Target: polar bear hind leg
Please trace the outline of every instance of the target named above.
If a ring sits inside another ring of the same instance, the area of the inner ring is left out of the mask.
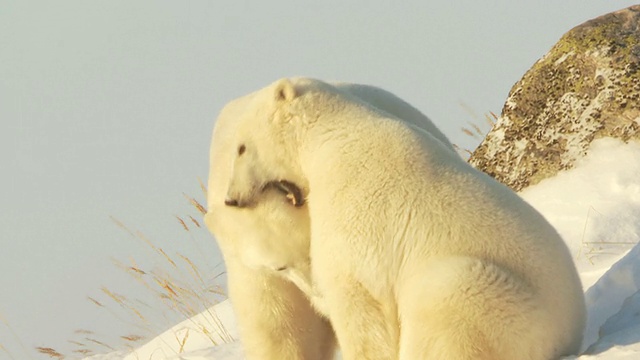
[[[554,352],[552,341],[545,342],[545,333],[552,324],[545,322],[544,315],[530,286],[518,276],[492,263],[473,258],[461,256],[432,260],[411,278],[403,282],[397,294],[399,315],[401,326],[399,360],[433,359],[462,360],[474,359],[479,360],[548,360],[553,358]]]

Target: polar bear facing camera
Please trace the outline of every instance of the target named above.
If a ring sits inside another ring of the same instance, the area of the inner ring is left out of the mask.
[[[228,278],[229,296],[234,308],[246,357],[250,360],[278,360],[282,359],[301,360],[325,360],[333,358],[333,330],[326,320],[312,309],[310,300],[313,296],[310,281],[310,229],[307,205],[293,206],[283,195],[278,187],[268,187],[261,192],[259,201],[250,208],[229,207],[224,205],[233,163],[236,155],[235,136],[241,124],[238,120],[244,115],[250,105],[262,93],[258,92],[233,100],[223,108],[216,121],[212,138],[210,157],[210,171],[208,189],[208,211],[205,217],[206,224],[215,236],[224,257]],[[335,83],[336,88],[370,107],[374,107],[417,128],[430,133],[453,152],[453,146],[428,118],[406,102],[391,93],[373,86],[347,83]]]
[[[235,157],[225,202],[230,207],[248,210],[260,203],[264,187],[282,180],[297,186],[306,198],[310,222],[311,281],[322,300],[345,359],[513,359],[546,360],[578,352],[585,320],[585,306],[580,282],[566,245],[544,218],[509,189],[470,166],[430,134],[373,107],[335,86],[313,79],[296,78],[280,80],[256,93],[239,116],[235,140]]]

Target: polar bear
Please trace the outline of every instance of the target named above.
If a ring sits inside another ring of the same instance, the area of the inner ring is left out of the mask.
[[[309,254],[310,226],[307,206],[301,203],[295,206],[281,194],[290,190],[279,186],[267,187],[260,195],[260,202],[250,209],[231,208],[224,204],[236,149],[232,142],[240,124],[238,120],[258,94],[251,94],[232,101],[222,109],[215,124],[210,151],[210,171],[208,189],[208,210],[204,220],[216,238],[223,254],[228,274],[229,296],[234,307],[247,359],[273,360],[286,359],[324,360],[333,358],[334,348],[334,336],[330,324],[312,309],[309,299],[314,297],[310,282],[310,267]],[[453,152],[453,147],[449,141],[426,116],[394,94],[373,86],[347,83],[334,83],[335,87],[357,98],[361,101],[432,135]],[[316,302],[316,309],[322,309],[321,305]]]
[[[427,132],[422,131],[366,103],[335,86],[313,79],[297,78],[280,80],[254,94],[237,119],[238,123],[234,141],[236,152],[225,204],[230,207],[251,209],[259,204],[265,187],[283,180],[295,185],[304,194],[310,218],[310,243],[311,285],[321,298],[345,359],[503,359],[548,360],[579,351],[585,320],[585,306],[580,281],[566,245],[546,220],[511,190],[470,166]]]

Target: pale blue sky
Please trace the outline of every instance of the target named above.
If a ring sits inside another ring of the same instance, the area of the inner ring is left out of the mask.
[[[489,111],[499,113],[512,84],[570,28],[599,15],[634,4],[630,1],[546,1],[517,4],[512,1],[408,1],[404,2],[356,1],[295,2],[291,1],[188,1],[68,0],[64,1],[0,0],[0,209],[0,312],[28,348],[44,345],[66,350],[73,331],[80,328],[100,329],[102,334],[124,335],[129,329],[85,300],[87,296],[100,297],[99,287],[106,285],[132,297],[143,291],[111,264],[111,257],[144,259],[144,248],[110,221],[110,214],[144,231],[167,250],[209,255],[212,265],[220,261],[211,240],[203,253],[185,247],[182,233],[173,216],[191,212],[181,193],[200,196],[197,177],[206,180],[210,134],[217,112],[229,100],[259,88],[280,77],[302,75],[325,79],[367,83],[387,88],[423,111],[456,143],[469,148],[476,144],[458,130],[474,117],[461,103],[479,116]],[[0,322],[0,344],[7,346],[8,331]]]

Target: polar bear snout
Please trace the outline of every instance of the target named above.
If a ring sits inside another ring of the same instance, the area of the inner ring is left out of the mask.
[[[262,187],[259,182],[254,181],[252,176],[248,181],[241,181],[242,177],[237,177],[230,182],[224,201],[225,206],[243,208],[255,206],[256,201],[260,196]]]
[[[240,205],[238,201],[234,199],[225,198],[224,203],[227,206],[236,207],[240,207]]]
[[[251,207],[256,204],[255,203],[252,199],[254,197],[250,197],[244,198],[240,196],[236,197],[237,196],[231,196],[228,194],[224,201],[225,205],[230,207],[245,208]]]
[[[254,190],[250,187],[245,191],[238,188],[232,185],[228,190],[226,195],[224,199],[224,205],[231,207],[236,207],[240,208],[249,207],[253,201],[252,200],[254,196],[253,194]]]

